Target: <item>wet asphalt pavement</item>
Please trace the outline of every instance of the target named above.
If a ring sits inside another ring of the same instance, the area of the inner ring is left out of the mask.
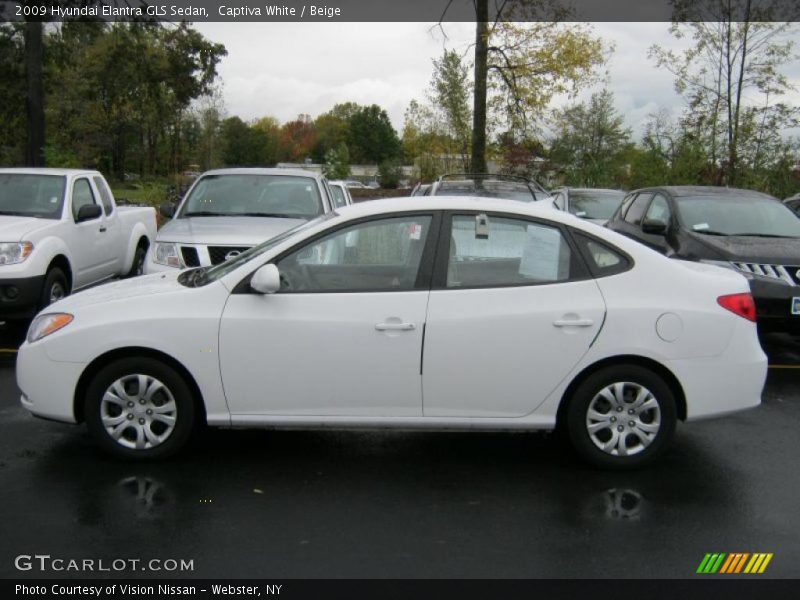
[[[772,368],[762,406],[719,420],[680,425],[671,448],[655,466],[643,471],[620,473],[596,471],[581,464],[552,436],[528,433],[449,433],[210,431],[197,436],[189,449],[171,461],[155,464],[120,463],[103,455],[83,429],[34,419],[19,407],[11,352],[0,356],[0,493],[3,514],[0,539],[0,577],[62,577],[70,573],[18,572],[13,557],[22,554],[48,554],[54,557],[111,560],[118,558],[193,560],[194,572],[167,574],[180,577],[514,578],[567,577],[692,577],[706,552],[767,552],[775,554],[763,577],[800,577],[800,369]],[[775,350],[772,363],[787,367],[797,363],[793,348]],[[162,573],[146,572],[137,576],[156,577]]]

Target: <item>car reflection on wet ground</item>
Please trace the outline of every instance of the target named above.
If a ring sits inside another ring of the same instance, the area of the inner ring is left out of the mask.
[[[75,558],[171,558],[193,560],[194,571],[182,573],[148,572],[143,576],[274,577],[692,577],[706,552],[774,552],[764,578],[800,576],[800,515],[797,510],[800,487],[796,460],[800,453],[800,386],[793,347],[776,350],[763,403],[758,409],[720,419],[679,426],[673,446],[651,469],[619,473],[598,471],[581,464],[554,436],[529,433],[478,433],[209,431],[197,436],[187,451],[169,461],[151,464],[118,462],[103,455],[82,429],[34,419],[19,407],[11,352],[0,358],[0,475],[4,520],[0,559],[0,577],[82,575],[15,571],[14,556],[36,553]],[[127,573],[95,573],[82,576],[119,576]]]

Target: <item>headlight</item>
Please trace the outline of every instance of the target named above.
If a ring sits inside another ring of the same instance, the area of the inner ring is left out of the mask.
[[[0,265],[21,263],[30,255],[33,249],[33,244],[30,242],[13,242],[9,243],[0,243]]]
[[[181,261],[179,256],[177,244],[164,242],[156,242],[153,254],[153,261],[156,263],[178,268],[182,267]]]
[[[28,343],[33,343],[63,328],[73,321],[73,315],[66,313],[50,313],[37,316],[30,325],[27,336]]]

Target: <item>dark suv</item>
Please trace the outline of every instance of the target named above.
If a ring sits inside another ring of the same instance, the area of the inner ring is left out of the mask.
[[[606,227],[632,238],[671,257],[713,264],[737,270],[748,277],[756,305],[759,333],[786,332],[800,335],[800,221],[789,208],[773,197],[749,190],[711,187],[676,186],[643,189],[630,192]]]

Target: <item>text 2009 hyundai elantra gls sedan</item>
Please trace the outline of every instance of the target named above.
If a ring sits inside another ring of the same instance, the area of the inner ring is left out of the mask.
[[[87,290],[52,305],[34,320],[16,361],[23,406],[35,415],[66,422],[84,422],[104,448],[122,457],[159,458],[180,449],[198,422],[225,427],[319,427],[496,430],[565,430],[578,453],[596,465],[627,468],[647,463],[666,447],[678,420],[689,421],[758,406],[766,374],[766,358],[757,340],[753,301],[745,278],[727,269],[668,259],[633,241],[572,216],[523,203],[477,198],[429,197],[376,201],[345,208],[297,227],[218,266],[143,277]]]

